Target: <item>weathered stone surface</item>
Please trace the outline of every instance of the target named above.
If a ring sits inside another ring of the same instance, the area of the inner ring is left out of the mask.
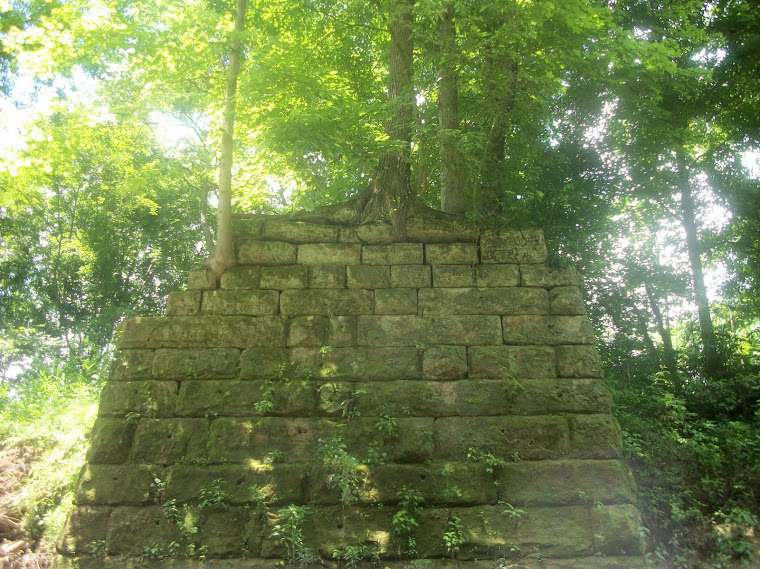
[[[516,287],[507,288],[472,288],[424,289],[419,291],[419,298],[420,310],[422,314],[498,314],[502,315],[529,314],[540,315],[549,313],[548,293],[541,289],[528,289]]]
[[[161,467],[139,464],[111,465],[87,464],[82,469],[74,499],[78,505],[135,505],[151,503],[156,496],[150,496],[150,486],[156,478],[164,480],[165,476]]]
[[[260,237],[264,223],[266,222],[268,216],[257,215],[256,214],[243,216],[235,215],[234,214],[231,221],[234,239],[238,240],[244,238],[256,238]]]
[[[451,243],[429,244],[425,245],[425,260],[427,264],[454,265],[459,264],[470,265],[474,265],[478,263],[478,258],[476,245],[473,241],[472,243]]]
[[[346,265],[311,265],[309,268],[309,287],[316,289],[341,289],[346,287]]]
[[[225,317],[208,315],[203,317],[179,317],[168,319],[146,317],[128,318],[121,325],[120,345],[124,348],[193,348],[246,347],[251,345],[274,346],[285,346],[285,320],[279,317],[243,317],[235,316]]]
[[[149,349],[119,349],[115,354],[111,365],[110,380],[142,380],[151,378],[153,365],[154,351]]]
[[[576,415],[569,418],[571,433],[571,441],[573,449],[573,456],[581,458],[601,459],[608,458],[622,458],[622,436],[620,428],[615,418],[609,414],[600,414],[598,415]]]
[[[525,461],[514,463],[508,463],[497,470],[499,484],[497,488],[499,500],[512,504],[549,505],[578,505],[595,506],[599,504],[618,504],[633,503],[636,499],[636,488],[629,467],[621,460],[560,460],[556,461]]]
[[[580,279],[574,267],[570,265],[560,266],[549,266],[545,264],[525,264],[520,266],[521,280],[522,286],[531,287],[539,287],[550,288],[564,286],[579,286]]]
[[[327,344],[328,328],[328,318],[325,316],[308,315],[310,316],[297,316],[289,320],[289,324],[287,345],[290,347],[297,346],[321,346]]]
[[[556,350],[557,360],[557,372],[560,377],[602,377],[602,367],[600,358],[598,352],[594,346],[580,345],[574,346],[568,345],[566,346],[557,346]]]
[[[468,372],[466,348],[463,346],[432,346],[424,350],[423,363],[423,378],[435,380],[449,380],[460,379],[466,377]]]
[[[478,287],[515,287],[520,285],[520,276],[519,265],[515,264],[490,264],[486,265],[476,265],[476,282]]]
[[[196,540],[205,546],[208,557],[242,557],[250,554],[252,549],[257,554],[261,541],[261,529],[263,525],[248,508],[240,507],[225,507],[214,511],[204,512],[204,515],[199,517]],[[254,527],[250,527],[252,523]]]
[[[564,345],[575,344],[592,344],[596,341],[594,331],[587,317],[583,316],[545,316],[519,315],[519,316],[503,316],[503,331],[504,343],[521,345],[528,344]]]
[[[289,265],[296,264],[297,253],[298,249],[296,245],[290,243],[273,241],[263,241],[247,239],[239,242],[237,250],[237,260],[239,265]]]
[[[136,507],[132,506],[122,506],[114,508],[108,521],[106,542],[108,554],[120,554],[134,557],[142,555],[146,546],[157,545],[163,549],[170,543],[174,541],[178,542],[182,539],[179,527],[165,515],[161,506]],[[168,552],[168,548],[163,550]]]
[[[233,291],[215,290],[204,292],[202,310],[203,314],[227,316],[263,316],[277,314],[279,298],[278,292],[273,290],[237,290]]]
[[[513,414],[567,413],[612,413],[612,399],[606,387],[602,381],[594,378],[578,379],[559,378],[557,379],[525,379],[508,381],[504,384],[507,394],[511,396],[508,407]],[[490,401],[483,406],[489,409]]]
[[[406,228],[408,240],[427,243],[472,242],[476,242],[480,233],[480,229],[475,224],[461,220],[451,219],[427,219],[423,217],[413,216],[408,219]]]
[[[503,460],[541,460],[562,458],[569,448],[570,439],[567,421],[562,416],[548,416],[445,417],[439,418],[435,423],[435,458],[441,460],[464,460],[470,449],[492,455]]]
[[[278,290],[307,288],[309,280],[309,267],[301,265],[294,265],[290,266],[262,267],[260,285],[262,289],[273,289]]]
[[[283,315],[345,315],[372,314],[374,307],[374,297],[372,291],[360,289],[345,290],[323,289],[313,289],[309,290],[287,290],[282,292],[280,296],[280,310]]]
[[[469,377],[474,378],[510,378],[514,379],[531,378],[549,378],[556,377],[556,360],[553,348],[542,346],[473,346],[468,349]]]
[[[291,365],[291,350],[280,348],[254,347],[246,349],[242,352],[240,362],[240,377],[243,379],[260,379],[280,377]]]
[[[549,292],[550,300],[550,313],[558,315],[586,315],[586,309],[583,301],[580,289],[573,286],[571,287],[558,287],[554,288]]]
[[[401,288],[421,288],[430,287],[432,283],[431,272],[431,265],[391,265],[391,286]]]
[[[191,269],[189,272],[188,279],[188,290],[208,290],[217,288],[216,279],[211,269],[205,266],[202,266]]]
[[[222,274],[220,288],[223,290],[247,290],[260,288],[260,281],[262,268],[259,266],[243,265],[245,266],[236,266],[228,269]]]
[[[328,339],[327,345],[334,347],[347,347],[355,345],[356,341],[356,316],[329,316]]]
[[[501,344],[501,324],[498,316],[457,316],[453,315],[427,316],[406,315],[400,316],[359,316],[357,324],[358,345],[383,346],[413,346],[421,344],[451,344],[468,345]]]
[[[317,378],[334,380],[343,379],[391,380],[396,379],[414,379],[420,377],[420,351],[412,347],[346,347],[329,349],[293,348],[293,363],[309,374]]]
[[[480,244],[481,254],[481,262],[485,264],[500,263],[512,264],[517,263],[542,263],[546,261],[547,253],[542,230],[500,231],[487,230],[482,232]]]
[[[392,238],[393,234],[393,230],[391,225],[386,223],[369,223],[355,227],[355,233],[356,237],[362,244],[377,244],[389,242]]]
[[[132,461],[152,464],[169,464],[180,462],[206,459],[209,427],[206,419],[182,419],[141,419],[138,424],[134,439],[134,444],[131,455]]]
[[[169,317],[174,316],[193,316],[200,313],[201,291],[197,290],[190,290],[188,291],[181,291],[169,293],[166,303],[165,315]]]
[[[102,392],[98,410],[99,417],[123,417],[130,413],[148,417],[167,417],[173,415],[177,389],[177,384],[173,381],[125,381],[121,382],[107,382]]]
[[[284,221],[271,219],[264,221],[260,236],[261,240],[276,241],[281,241],[298,244],[313,243],[321,243],[338,242],[339,227],[334,226],[296,221]]]
[[[124,419],[116,419],[99,417],[94,424],[90,440],[90,445],[87,455],[88,462],[92,464],[120,464],[126,462],[135,432],[135,422]]]
[[[417,289],[381,289],[375,290],[375,314],[394,314],[398,315],[407,314],[417,314]]]
[[[464,265],[432,265],[433,279],[433,286],[445,288],[456,287],[458,288],[471,287],[475,285],[475,272],[472,266]]]
[[[642,524],[639,513],[633,505],[615,505],[601,508],[592,508],[592,527],[594,534],[594,548],[597,553],[605,555],[618,555],[641,556],[646,552],[646,544],[638,531]]]
[[[390,285],[390,266],[384,265],[356,265],[347,267],[347,282],[348,288],[359,289],[373,289],[388,288]]]
[[[367,245],[362,247],[362,261],[364,264],[381,265],[423,264],[423,245],[414,243],[393,243],[388,245]]]
[[[327,264],[350,265],[361,263],[362,248],[359,244],[341,243],[319,243],[300,245],[298,249],[298,263],[310,265]]]
[[[80,506],[73,509],[69,515],[66,524],[66,529],[62,541],[58,544],[58,548],[61,553],[71,555],[88,553],[88,549],[100,543],[105,546],[107,524],[112,508],[104,507]]]
[[[218,349],[160,349],[156,351],[153,367],[153,376],[158,379],[173,380],[180,380],[188,378],[201,379],[218,379],[235,377],[239,374],[240,350],[236,349]]]

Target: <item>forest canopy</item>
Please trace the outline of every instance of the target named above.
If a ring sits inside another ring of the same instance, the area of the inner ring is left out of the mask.
[[[572,262],[587,279],[588,302],[630,456],[642,483],[642,505],[656,553],[678,567],[683,552],[699,550],[705,555],[744,555],[738,540],[722,540],[710,533],[719,522],[747,529],[757,525],[760,479],[760,113],[760,12],[751,0],[597,0],[516,0],[493,2],[462,0],[248,0],[239,26],[240,0],[0,0],[0,153],[0,411],[9,417],[51,385],[97,385],[112,347],[115,326],[127,315],[160,313],[166,294],[181,287],[188,269],[202,262],[214,248],[223,129],[232,55],[239,46],[231,168],[232,208],[234,213],[287,213],[363,197],[373,186],[392,198],[378,216],[416,202],[492,226],[543,227],[559,262]]]

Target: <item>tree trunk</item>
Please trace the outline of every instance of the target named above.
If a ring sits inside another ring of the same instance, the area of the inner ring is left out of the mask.
[[[218,281],[225,270],[236,264],[233,243],[231,216],[233,149],[237,84],[242,58],[242,41],[240,37],[245,28],[246,0],[237,0],[234,30],[236,35],[232,40],[227,78],[226,95],[223,113],[223,126],[221,146],[218,200],[217,235],[216,245],[213,252],[206,261],[206,265],[211,267]]]
[[[651,310],[654,315],[657,328],[663,343],[663,362],[673,381],[678,375],[675,351],[673,347],[671,334],[653,291],[649,283],[645,282],[644,286]]]
[[[682,219],[686,237],[686,242],[690,265],[700,328],[700,336],[702,341],[704,354],[704,372],[707,377],[713,377],[719,375],[723,366],[718,349],[710,313],[701,260],[698,234],[695,216],[695,206],[691,190],[690,182],[683,155],[678,153],[678,170],[680,181]]]
[[[406,234],[406,212],[411,191],[411,137],[415,106],[412,78],[413,48],[412,28],[414,0],[390,0],[389,5],[390,16],[388,28],[391,38],[388,87],[388,106],[390,115],[384,129],[393,147],[387,151],[379,158],[378,167],[373,181],[370,186],[358,199],[357,210],[361,219],[389,216],[394,226],[394,239],[404,239]]]
[[[439,139],[441,171],[441,211],[459,216],[465,212],[464,185],[462,176],[461,159],[459,148],[458,89],[458,68],[456,60],[457,49],[456,45],[455,12],[453,2],[447,1],[444,5],[444,11],[438,22],[438,36],[440,47],[439,65],[440,75],[438,86]]]

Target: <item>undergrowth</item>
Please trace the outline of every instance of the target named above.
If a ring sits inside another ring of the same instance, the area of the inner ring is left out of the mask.
[[[0,517],[10,521],[9,528],[18,527],[12,539],[25,541],[23,545],[8,561],[7,568],[49,566],[71,505],[77,477],[84,461],[90,431],[96,414],[100,387],[96,364],[79,365],[76,369],[49,363],[25,371],[13,380],[4,379],[0,385],[0,464],[0,487],[6,492],[0,498]],[[19,465],[19,457],[25,457],[23,467]]]

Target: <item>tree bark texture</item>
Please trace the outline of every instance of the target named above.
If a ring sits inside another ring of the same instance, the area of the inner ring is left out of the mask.
[[[464,184],[462,175],[461,156],[459,148],[458,85],[458,73],[454,2],[445,2],[444,11],[438,22],[438,36],[440,48],[439,61],[440,76],[438,86],[439,147],[440,151],[441,183],[441,211],[459,216],[465,212]]]
[[[674,380],[678,374],[676,359],[676,354],[673,347],[671,333],[660,309],[659,304],[650,284],[645,282],[644,285],[650,308],[655,318],[655,322],[660,336],[663,343],[663,362],[667,371]]]
[[[216,245],[206,264],[211,267],[218,281],[226,269],[236,264],[233,242],[231,216],[233,149],[237,86],[242,57],[242,41],[240,37],[245,28],[246,0],[237,0],[234,29],[236,36],[232,42],[227,76],[226,95],[223,113],[223,123],[221,147],[218,201],[217,234]]]

